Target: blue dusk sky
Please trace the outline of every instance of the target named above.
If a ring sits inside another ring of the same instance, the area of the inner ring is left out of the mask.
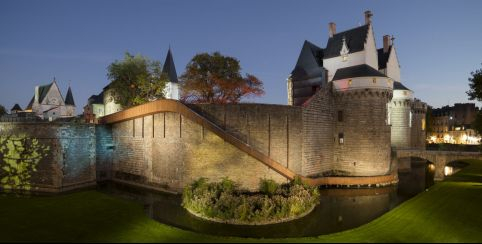
[[[377,47],[382,47],[382,35],[387,34],[394,35],[397,52],[401,67],[401,81],[414,92],[416,97],[435,107],[461,102],[469,102],[466,94],[470,72],[482,67],[482,1],[305,1],[301,0],[285,1],[228,1],[195,0],[191,1],[133,1],[117,0],[75,1],[71,0],[53,1],[10,1],[0,0],[0,103],[9,109],[17,102],[24,109],[32,97],[36,85],[50,83],[55,76],[64,96],[70,82],[77,107],[77,113],[81,113],[88,97],[99,93],[108,83],[106,67],[116,59],[121,59],[126,51],[163,62],[170,44],[178,74],[184,73],[186,64],[197,53],[219,51],[223,54],[236,57],[240,60],[242,72],[257,75],[264,83],[266,95],[260,98],[245,100],[249,102],[287,104],[286,78],[295,65],[304,40],[308,40],[324,49],[328,38],[328,22],[336,22],[338,32],[364,24],[364,10],[371,10],[374,15],[372,19]]]

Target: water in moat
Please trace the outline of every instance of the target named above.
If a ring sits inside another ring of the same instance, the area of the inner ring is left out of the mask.
[[[411,167],[399,171],[399,184],[396,186],[377,188],[347,189],[320,189],[321,194],[320,203],[311,213],[302,218],[288,222],[270,225],[248,226],[232,225],[216,223],[200,219],[190,214],[181,207],[181,195],[166,194],[119,184],[109,183],[100,185],[99,190],[111,194],[143,203],[147,215],[153,219],[165,224],[196,232],[215,235],[249,237],[277,238],[284,237],[294,237],[315,236],[342,231],[360,226],[373,220],[433,185],[434,174],[433,167],[425,161],[412,159]]]

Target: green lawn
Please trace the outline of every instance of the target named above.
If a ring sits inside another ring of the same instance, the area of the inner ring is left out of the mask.
[[[267,241],[308,242],[482,242],[482,161],[466,160],[470,165],[443,182],[438,183],[427,191],[411,199],[379,218],[358,228],[338,233],[311,238],[265,240],[218,237],[198,234],[161,224],[148,218],[143,212],[141,205],[94,191],[88,191],[52,197],[17,198],[13,197],[0,197],[0,242],[13,241],[120,242],[227,242]]]

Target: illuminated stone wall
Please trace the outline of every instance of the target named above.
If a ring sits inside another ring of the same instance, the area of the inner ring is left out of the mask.
[[[227,105],[205,104],[198,104],[196,105],[190,105],[191,109],[198,112],[217,125],[247,144],[278,162],[298,174],[302,174],[302,163],[301,165],[302,153],[303,127],[301,116],[301,107],[288,106],[282,105],[256,104],[231,104]]]
[[[286,182],[286,178],[273,171],[261,162],[253,158],[208,130],[177,113],[165,112],[113,124],[112,129],[113,136],[112,179],[159,189],[168,189],[179,192],[184,186],[201,177],[205,177],[216,182],[225,176],[241,184],[242,188],[253,190],[258,188],[260,178],[266,178],[273,179],[279,182]]]
[[[410,125],[410,116],[412,101],[408,99],[393,99],[390,103],[390,112],[391,134],[391,145],[396,148],[402,149],[403,148],[411,148],[411,137],[412,129]],[[412,115],[412,121],[413,119],[413,113]]]
[[[425,126],[426,120],[425,122],[427,108],[426,104],[417,99],[415,99],[413,103],[412,110],[412,116],[411,141],[411,148],[421,149],[425,149],[426,141],[426,133]]]
[[[343,111],[343,118],[342,122],[336,122],[335,130],[334,157],[334,165],[333,169],[337,175],[362,176],[372,176],[388,174],[390,169],[391,155],[391,147],[390,142],[391,132],[390,127],[387,123],[387,104],[390,100],[392,96],[392,91],[373,89],[358,90],[339,92],[335,93],[335,102],[337,110]],[[344,139],[342,144],[338,138],[339,133],[343,133]]]
[[[79,188],[95,184],[96,178],[95,172],[96,156],[96,146],[95,127],[92,125],[87,125],[64,123],[0,123],[0,136],[4,137],[11,135],[17,136],[24,135],[28,138],[36,138],[40,144],[50,147],[46,157],[43,157],[37,166],[36,172],[31,172],[31,177],[32,191],[57,192]]]
[[[331,82],[329,85],[324,87],[312,97],[307,106],[303,108],[303,113],[302,117],[303,121],[302,163],[302,173],[307,176],[314,175],[318,175],[324,172],[332,170],[335,165],[333,161],[334,139],[334,114],[336,110],[332,92],[331,91]]]

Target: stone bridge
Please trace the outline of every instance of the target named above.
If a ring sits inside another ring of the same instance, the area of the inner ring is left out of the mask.
[[[447,164],[454,161],[465,159],[482,159],[482,154],[479,152],[471,152],[449,151],[433,151],[429,150],[409,149],[396,149],[396,158],[399,159],[413,157],[424,159],[434,163],[435,167],[435,180],[440,181],[444,179],[444,169]]]

